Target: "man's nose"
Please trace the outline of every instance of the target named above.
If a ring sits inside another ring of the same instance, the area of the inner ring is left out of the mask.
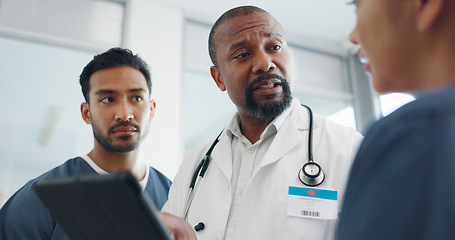
[[[127,101],[121,101],[118,105],[116,110],[116,114],[115,119],[118,121],[131,121],[134,117],[133,111],[131,106],[129,105]]]
[[[357,26],[355,26],[353,30],[351,32],[349,36],[349,41],[354,44],[357,45],[359,45],[360,44],[358,40],[357,30]]]
[[[252,70],[255,73],[259,73],[268,72],[274,69],[275,69],[276,65],[274,64],[273,59],[270,55],[265,52],[261,51],[261,52],[255,54],[254,59]]]

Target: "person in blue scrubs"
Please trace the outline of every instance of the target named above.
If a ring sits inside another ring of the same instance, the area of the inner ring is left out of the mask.
[[[63,240],[68,238],[62,229],[38,198],[34,190],[34,186],[39,180],[91,174],[107,174],[111,172],[127,171],[135,176],[143,190],[152,200],[159,210],[166,202],[171,182],[168,178],[139,158],[138,150],[141,143],[148,133],[151,121],[154,115],[156,102],[151,98],[151,79],[149,67],[138,55],[134,55],[129,49],[113,48],[106,52],[98,55],[84,68],[80,78],[80,82],[85,100],[81,105],[81,113],[84,121],[92,126],[94,138],[94,147],[87,155],[76,157],[67,161],[59,166],[28,182],[11,197],[0,210],[0,240],[49,240],[54,239]],[[161,216],[163,220],[170,219],[179,222],[171,216]]]
[[[348,240],[411,239],[416,240],[455,239],[455,48],[455,0],[354,0],[357,16],[357,24],[350,36],[351,41],[360,46],[359,56],[365,64],[365,70],[371,74],[374,88],[380,93],[405,92],[413,94],[416,100],[402,107],[374,124],[366,135],[352,167],[339,222],[337,240]]]

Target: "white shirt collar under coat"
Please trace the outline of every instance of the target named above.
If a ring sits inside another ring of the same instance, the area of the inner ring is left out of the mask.
[[[231,143],[234,136],[241,136],[238,118],[238,113],[236,113],[226,128],[222,133],[219,138],[219,142],[212,153],[212,158],[215,163],[223,173],[228,181],[227,183],[230,184],[232,173],[232,161],[225,161],[228,159],[232,159],[232,154]],[[298,99],[294,98],[290,107],[283,112],[280,116],[273,120],[269,126],[274,126],[277,131],[282,128],[288,117],[291,117],[293,111],[295,112],[294,108],[301,108],[300,103]],[[269,160],[270,157],[267,157],[265,162],[263,161],[261,165],[267,164],[275,160]],[[305,121],[304,125],[299,125],[298,127],[301,131],[300,126],[307,125],[307,121]],[[271,155],[271,157],[276,157],[277,153]],[[278,153],[282,152],[282,149]],[[308,128],[306,126],[306,131]]]

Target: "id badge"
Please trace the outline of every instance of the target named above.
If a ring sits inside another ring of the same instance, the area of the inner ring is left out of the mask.
[[[291,216],[307,218],[330,220],[334,220],[338,218],[338,200],[337,191],[332,190],[315,188],[307,187],[303,187],[289,186],[288,195],[288,201],[287,214]]]

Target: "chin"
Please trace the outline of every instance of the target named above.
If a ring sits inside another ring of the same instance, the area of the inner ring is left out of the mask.
[[[383,77],[378,76],[374,74],[369,73],[370,78],[372,79],[372,83],[373,87],[377,93],[381,94],[387,94],[393,92],[392,89],[393,89],[393,85],[389,83],[389,81]]]

